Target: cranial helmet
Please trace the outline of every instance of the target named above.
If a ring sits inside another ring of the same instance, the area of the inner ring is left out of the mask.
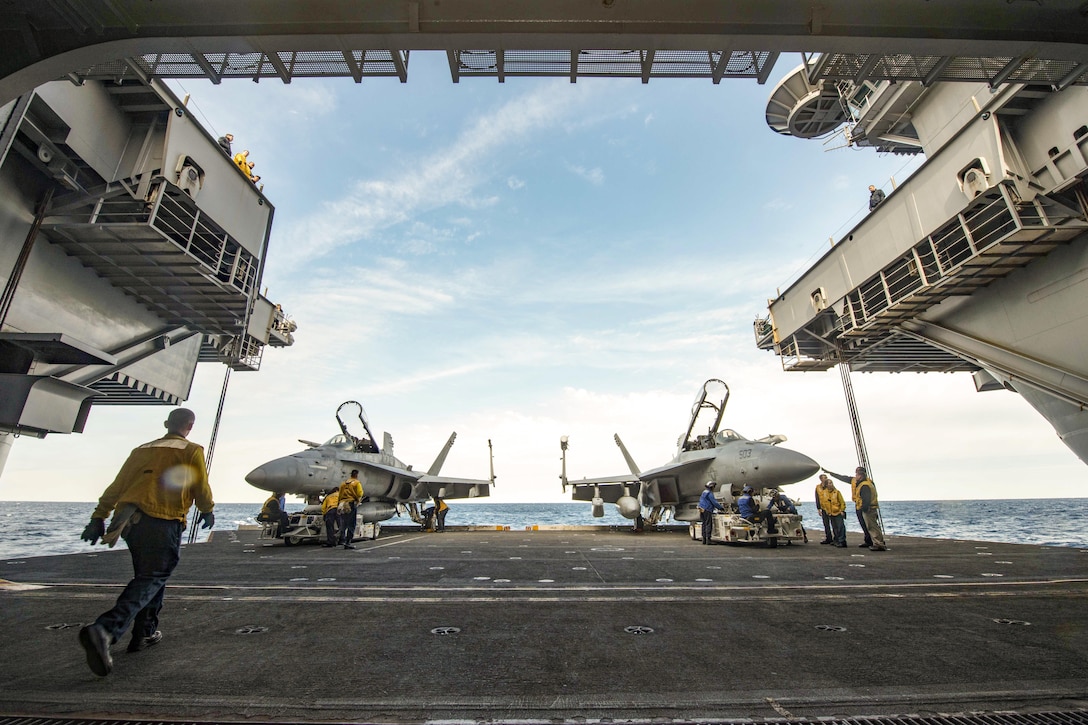
[[[713,489],[717,485],[715,481],[709,481],[705,484],[705,488],[709,489]]]
[[[743,493],[751,493],[755,490],[750,486],[747,485],[742,488]]]

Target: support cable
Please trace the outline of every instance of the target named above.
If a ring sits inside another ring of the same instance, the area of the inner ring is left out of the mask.
[[[225,400],[232,368],[228,365],[226,368],[217,411],[213,425],[209,443],[205,462],[207,471],[210,473],[219,426],[225,403]],[[196,541],[198,530],[198,514],[194,507],[191,525],[188,536],[188,543],[192,544]]]
[[[869,460],[851,379],[849,363],[842,361],[839,365],[840,372],[859,463],[858,465],[864,468],[870,481],[874,480]],[[886,535],[886,531],[879,506],[876,510],[881,529]]]
[[[246,311],[238,337],[234,341],[234,346],[227,364],[217,411],[210,438],[205,462],[206,470],[210,471],[220,422],[224,407],[231,372],[235,364],[239,363],[246,353],[246,337],[257,295],[259,281],[255,279],[250,285]],[[189,543],[194,543],[197,537],[197,521],[198,515],[194,504],[193,516],[188,539]]]
[[[855,396],[850,375],[849,363],[844,361],[839,363],[839,368],[846,400],[848,412],[858,458],[858,465],[864,468],[872,480],[872,471],[870,465]]]

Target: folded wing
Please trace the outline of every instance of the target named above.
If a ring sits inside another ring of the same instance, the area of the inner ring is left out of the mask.
[[[572,500],[577,501],[591,501],[596,497],[600,497],[604,503],[615,503],[623,496],[631,496],[637,494],[640,481],[637,477],[629,476],[614,476],[589,479],[567,480],[567,485],[573,487]]]
[[[488,479],[477,479],[427,475],[423,475],[419,480],[420,487],[425,487],[426,496],[436,496],[446,499],[455,499],[484,497],[489,496],[492,481]]]

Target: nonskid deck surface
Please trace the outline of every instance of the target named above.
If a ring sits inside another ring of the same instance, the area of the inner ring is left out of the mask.
[[[1002,712],[996,713],[959,713],[934,715],[882,716],[824,719],[817,718],[717,719],[699,719],[698,725],[826,725],[830,722],[836,725],[1082,725],[1088,721],[1088,710],[1063,710],[1025,713]],[[208,721],[191,719],[187,720],[133,720],[85,718],[16,716],[10,717],[0,716],[0,725],[209,725]],[[593,722],[620,723],[627,725],[656,725],[664,721],[660,718],[650,719],[627,718],[620,720],[605,719]],[[535,725],[562,721],[554,719],[510,720],[517,725]],[[245,725],[261,725],[265,723],[283,723],[289,721],[275,720],[262,721],[247,719]],[[470,721],[458,720],[454,721],[436,721],[442,725],[465,725]],[[586,718],[575,718],[573,722],[584,725]],[[684,721],[668,720],[673,725],[683,725]],[[224,722],[216,720],[218,725]]]
[[[110,606],[131,573],[127,552],[96,548],[85,554],[0,561],[0,577],[14,584],[0,588],[0,640],[8,644],[0,669],[0,713],[171,719],[419,722],[428,720],[769,719],[982,711],[1075,711],[1088,705],[1088,551],[1068,548],[892,537],[887,553],[810,543],[774,549],[699,545],[682,532],[628,533],[595,529],[527,532],[452,530],[440,535],[387,527],[377,541],[358,541],[354,551],[258,540],[256,531],[218,532],[210,542],[186,547],[169,587],[161,621],[163,643],[134,655],[115,645],[113,674],[103,680],[90,673],[76,639],[76,629]]]

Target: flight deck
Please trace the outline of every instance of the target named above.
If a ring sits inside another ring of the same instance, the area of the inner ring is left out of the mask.
[[[169,586],[161,618],[162,644],[131,655],[115,644],[113,674],[101,679],[90,672],[75,634],[111,604],[132,573],[127,552],[96,547],[85,554],[0,560],[0,637],[8,646],[0,670],[0,716],[267,722],[578,721],[755,721],[993,713],[1061,713],[1067,723],[1088,720],[1088,549],[893,537],[886,553],[859,548],[856,533],[845,550],[817,544],[821,532],[809,532],[810,543],[773,548],[698,544],[682,528],[638,534],[600,527],[520,531],[453,528],[441,534],[387,526],[379,538],[348,550],[259,539],[256,529],[214,533],[209,542],[187,546]]]

